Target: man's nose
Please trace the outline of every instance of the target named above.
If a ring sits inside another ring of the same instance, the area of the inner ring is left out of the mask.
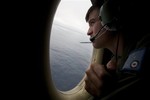
[[[91,35],[93,32],[91,28],[89,28],[87,34],[87,35]]]

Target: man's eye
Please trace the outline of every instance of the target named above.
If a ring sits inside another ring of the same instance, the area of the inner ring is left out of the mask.
[[[96,21],[91,21],[90,24],[90,26],[93,26],[95,22]]]

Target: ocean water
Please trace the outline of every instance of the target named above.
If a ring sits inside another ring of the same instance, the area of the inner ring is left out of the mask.
[[[59,90],[66,91],[71,89],[75,87],[80,81],[83,77],[85,73],[85,71],[89,65],[91,61],[92,51],[93,50],[92,45],[91,43],[80,43],[89,41],[89,37],[85,34],[87,33],[82,33],[74,30],[70,28],[65,27],[58,24],[53,24],[52,32],[51,36],[50,51],[50,58],[52,78],[55,85]]]

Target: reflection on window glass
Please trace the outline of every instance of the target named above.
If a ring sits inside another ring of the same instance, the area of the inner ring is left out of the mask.
[[[89,38],[86,34],[88,28],[88,24],[85,21],[85,16],[88,9],[91,5],[91,4],[90,0],[61,0],[61,1],[57,9],[53,23],[51,35],[50,50],[50,60],[53,80],[56,86],[59,90],[66,91],[71,89],[75,87],[80,81],[83,77],[85,73],[86,68],[88,67],[91,60],[92,52],[93,48],[91,43],[89,43]]]

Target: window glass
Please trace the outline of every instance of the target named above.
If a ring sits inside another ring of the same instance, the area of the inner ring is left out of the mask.
[[[50,58],[52,78],[57,88],[58,89],[62,91],[66,91],[71,89],[75,87],[80,81],[83,77],[85,73],[85,71],[91,61],[92,52],[93,48],[92,45],[89,40],[89,36],[87,36],[88,24],[85,20],[85,16],[88,9],[91,5],[91,4],[90,0],[61,0],[56,11],[55,16],[53,22],[50,40]]]

